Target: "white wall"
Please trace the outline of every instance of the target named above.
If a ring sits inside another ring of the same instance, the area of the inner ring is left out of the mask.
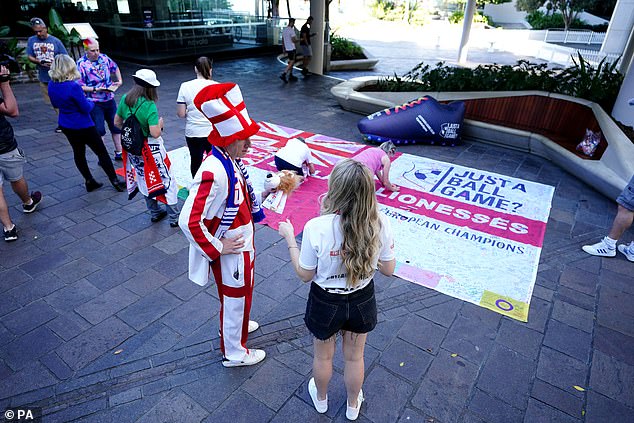
[[[518,11],[515,6],[515,0],[511,2],[495,5],[487,3],[484,8],[484,14],[489,16],[497,23],[525,23],[526,12]]]

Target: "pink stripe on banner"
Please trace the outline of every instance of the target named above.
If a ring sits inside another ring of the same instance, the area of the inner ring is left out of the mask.
[[[538,247],[542,246],[546,227],[546,223],[517,215],[501,212],[427,193],[424,193],[401,186],[399,192],[390,192],[379,186],[377,181],[377,197],[380,203],[397,209],[401,209],[419,215],[431,218],[460,227],[465,227],[495,236]],[[411,218],[404,215],[392,216],[406,221]]]

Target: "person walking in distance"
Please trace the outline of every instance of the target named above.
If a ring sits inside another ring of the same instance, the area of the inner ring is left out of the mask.
[[[288,63],[284,71],[280,76],[280,78],[285,84],[289,81],[295,81],[298,79],[292,73],[294,64],[296,59],[296,30],[294,26],[295,22],[295,18],[289,18],[289,22],[282,32],[282,42],[283,52],[287,54],[288,59]]]
[[[310,27],[314,19],[312,16],[309,16],[306,21],[302,26],[300,30],[300,48],[302,55],[302,71],[301,71],[304,76],[308,76],[309,72],[308,67],[312,57],[311,37],[315,36],[316,34],[310,32]]]
[[[194,99],[201,89],[216,82],[212,80],[212,61],[208,58],[203,56],[198,58],[195,63],[194,70],[197,78],[182,83],[179,89],[177,97],[177,116],[181,118],[186,118],[185,133],[186,143],[190,153],[190,170],[193,178],[194,177],[202,162],[204,155],[211,151],[211,145],[208,141],[207,138],[212,129],[212,125],[206,117],[198,110],[194,104]]]
[[[389,220],[379,212],[372,175],[364,164],[346,158],[335,165],[328,179],[328,190],[321,204],[321,215],[307,222],[303,230],[301,250],[297,245],[291,220],[280,223],[279,233],[286,240],[292,265],[300,279],[305,282],[312,281],[308,297],[304,321],[314,338],[313,378],[308,382],[308,390],[316,411],[324,414],[328,409],[328,386],[332,375],[337,333],[341,333],[343,341],[344,369],[344,381],[347,393],[346,417],[350,420],[356,420],[364,399],[362,388],[364,377],[364,350],[367,334],[375,328],[377,321],[377,311],[373,278],[376,269],[386,276],[392,275],[395,267],[394,245]]]
[[[122,160],[121,131],[113,124],[117,108],[114,92],[122,85],[122,78],[120,70],[116,63],[106,55],[100,52],[99,42],[93,38],[89,38],[84,41],[85,54],[77,62],[78,70],[81,76],[79,83],[88,100],[94,104],[91,115],[99,134],[105,143],[105,122],[109,127],[114,146],[114,160]],[[111,75],[115,74],[116,80],[112,82]]]
[[[48,84],[51,79],[48,73],[55,57],[60,54],[67,54],[67,50],[61,41],[57,38],[48,34],[48,28],[42,19],[35,17],[30,20],[31,27],[35,35],[28,38],[26,52],[29,61],[37,65],[39,84],[45,103],[51,104],[48,92]],[[54,131],[61,133],[61,129],[58,125]],[[55,108],[56,113],[59,111]]]
[[[251,144],[250,137],[258,132],[260,126],[249,118],[239,87],[233,83],[218,83],[203,88],[194,100],[196,106],[213,124],[213,129],[209,136],[209,142],[213,145],[211,153],[203,161],[191,184],[189,195],[183,206],[179,221],[179,226],[190,243],[189,256],[189,279],[202,286],[207,285],[212,274],[217,287],[220,304],[220,347],[223,357],[222,366],[233,367],[254,365],[264,360],[266,353],[262,350],[246,348],[248,333],[258,330],[259,324],[249,320],[254,286],[254,268],[255,256],[254,241],[255,223],[263,219],[264,215],[249,180],[246,168],[240,160],[246,155]]]
[[[3,186],[4,178],[9,181],[13,190],[19,197],[22,202],[23,213],[29,213],[34,212],[42,199],[42,193],[36,190],[29,195],[28,185],[23,175],[23,169],[26,159],[22,151],[18,146],[12,127],[4,116],[15,118],[19,115],[18,103],[11,88],[8,68],[0,65],[0,220],[3,226],[3,233],[5,242],[11,242],[18,239],[18,233],[17,226],[12,222],[4,195]]]

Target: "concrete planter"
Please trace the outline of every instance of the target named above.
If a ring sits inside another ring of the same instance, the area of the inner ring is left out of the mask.
[[[363,77],[344,82],[332,88],[331,92],[344,109],[367,115],[383,109],[396,106],[426,95],[430,95],[440,101],[464,100],[466,103],[498,99],[506,101],[522,98],[531,98],[536,104],[551,103],[551,110],[524,110],[518,115],[552,116],[560,111],[569,114],[568,109],[584,112],[592,117],[592,124],[602,132],[606,144],[601,155],[593,160],[581,157],[570,148],[570,141],[562,143],[560,137],[545,135],[544,128],[525,126],[519,130],[513,121],[507,125],[497,124],[466,118],[463,127],[463,137],[473,141],[492,144],[531,153],[548,159],[576,176],[608,197],[614,199],[618,196],[634,173],[634,145],[609,116],[598,104],[578,98],[538,91],[502,92],[402,92],[398,93],[386,92],[359,92],[360,88],[377,83],[377,77]],[[555,117],[559,123],[565,122],[576,123],[577,127],[587,124],[579,121],[578,113],[567,116]]]
[[[368,70],[373,69],[379,60],[370,54],[367,50],[363,49],[363,52],[366,58],[364,59],[344,60],[340,60],[330,61],[329,70],[332,71],[355,70]]]

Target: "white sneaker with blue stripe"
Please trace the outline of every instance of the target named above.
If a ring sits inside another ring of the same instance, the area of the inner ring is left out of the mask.
[[[606,243],[605,238],[596,244],[583,246],[582,249],[587,253],[595,256],[608,257],[616,257],[616,247],[611,247]]]
[[[627,259],[631,262],[634,262],[634,241],[627,245],[625,244],[618,245],[618,251],[625,255]]]

